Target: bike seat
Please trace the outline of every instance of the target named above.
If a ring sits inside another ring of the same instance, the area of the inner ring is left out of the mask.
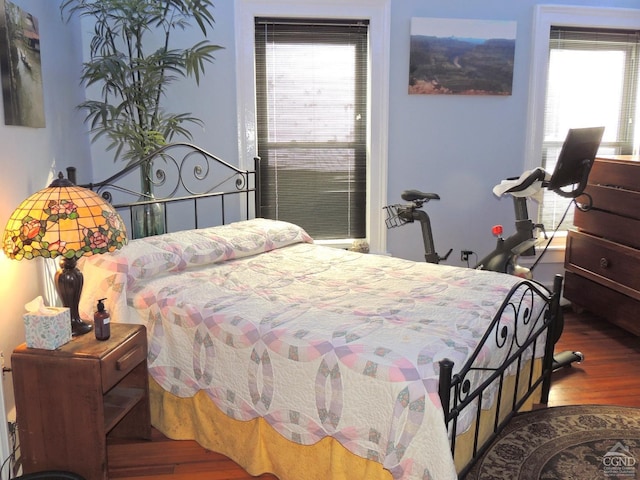
[[[406,190],[401,193],[401,198],[406,201],[423,201],[436,200],[440,200],[439,194],[433,193],[427,193],[416,190]]]

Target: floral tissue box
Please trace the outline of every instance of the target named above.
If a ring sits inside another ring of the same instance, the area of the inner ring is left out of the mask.
[[[44,311],[27,313],[23,315],[25,326],[26,345],[30,348],[37,348],[50,350],[54,350],[70,341],[72,337],[70,318],[70,310],[66,307],[49,307]]]

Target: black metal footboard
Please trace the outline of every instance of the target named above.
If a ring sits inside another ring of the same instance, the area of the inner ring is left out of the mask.
[[[547,404],[553,367],[553,349],[561,314],[559,303],[563,278],[559,275],[555,278],[552,294],[535,282],[524,280],[512,288],[472,356],[461,369],[454,374],[454,363],[447,359],[440,362],[440,380],[439,391],[454,458],[456,457],[456,435],[462,430],[471,431],[473,436],[472,456],[459,473],[461,479],[484,452],[509,421],[536,393],[540,392],[539,404]],[[487,344],[501,352],[496,356],[486,358]],[[542,309],[530,308],[534,302],[544,301]],[[512,387],[504,388],[509,383]]]
[[[113,205],[129,228],[135,223],[134,217],[140,212],[144,215],[160,213],[163,233],[218,225],[260,216],[259,205],[260,194],[259,167],[259,158],[254,159],[254,170],[243,170],[194,145],[187,143],[172,143],[162,147],[143,158],[130,164],[104,181],[82,185],[93,190]],[[68,178],[75,183],[75,168],[69,167]]]

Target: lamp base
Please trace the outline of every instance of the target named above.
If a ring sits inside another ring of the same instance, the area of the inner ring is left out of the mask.
[[[79,319],[72,319],[71,322],[72,336],[80,336],[85,334],[89,332],[93,329],[93,325],[82,320],[78,318]]]
[[[93,326],[80,318],[78,306],[83,285],[83,276],[80,270],[76,266],[77,262],[75,258],[62,258],[60,265],[61,269],[55,274],[55,284],[64,306],[70,309],[72,336],[84,335],[92,330]]]

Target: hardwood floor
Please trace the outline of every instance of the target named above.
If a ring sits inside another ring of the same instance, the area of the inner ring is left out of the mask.
[[[612,404],[626,406],[640,407],[640,338],[635,336],[588,313],[581,314],[567,313],[565,317],[565,330],[556,345],[556,352],[567,350],[580,351],[585,355],[585,362],[557,371],[553,375],[549,406],[580,404]]]
[[[577,314],[567,310],[565,314],[565,325],[563,334],[556,346],[556,351],[573,350],[581,351],[585,356],[585,362],[555,372],[548,406],[556,406],[576,404],[611,404],[640,407],[640,339],[587,313]],[[233,462],[224,456],[207,451],[191,441],[172,441],[167,439],[155,430],[152,442],[125,443],[109,445],[110,478],[119,478],[123,480],[147,480],[151,478],[162,480],[246,480],[252,479],[275,480],[275,476],[267,474],[257,477],[252,477]]]
[[[108,455],[109,463],[109,478],[125,480],[148,480],[152,479],[167,480],[277,480],[274,475],[266,474],[256,477],[250,475],[235,463],[223,455],[208,451],[201,447],[195,441],[171,441],[154,429],[151,442],[128,443],[121,443],[109,445]]]

